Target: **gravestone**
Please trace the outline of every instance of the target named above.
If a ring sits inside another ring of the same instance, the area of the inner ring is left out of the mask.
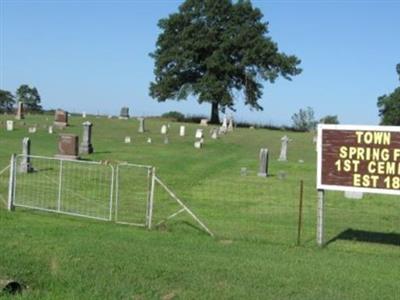
[[[28,130],[29,133],[36,133],[37,129],[35,125],[34,127],[29,127]]]
[[[65,111],[60,109],[57,109],[55,113],[54,127],[55,126],[56,126],[60,128],[63,128],[68,126],[68,112]]]
[[[234,128],[233,127],[233,117],[232,115],[229,119],[229,123],[228,126],[227,131],[232,132]]]
[[[201,119],[200,122],[200,126],[208,126],[208,119]]]
[[[164,138],[164,144],[169,144],[169,140],[168,135],[165,135]]]
[[[20,101],[19,100],[16,114],[16,117],[14,117],[18,120],[24,119],[23,107],[23,103]]]
[[[82,154],[89,154],[93,153],[93,147],[91,142],[92,134],[92,128],[93,124],[88,121],[87,121],[82,124],[83,126],[83,136],[82,141],[79,148],[79,152]]]
[[[259,171],[258,176],[263,177],[267,177],[268,175],[269,154],[269,153],[267,148],[262,148],[260,149],[259,160]]]
[[[349,191],[345,191],[344,194],[345,198],[350,199],[352,199],[359,200],[363,198],[363,193],[361,192]]]
[[[182,137],[186,136],[185,135],[185,126],[181,125],[183,126],[180,126],[180,131],[179,135]]]
[[[57,158],[70,159],[77,159],[79,158],[78,153],[79,139],[77,135],[71,134],[60,134],[59,136],[58,149],[58,153],[56,156]]]
[[[33,171],[33,169],[31,165],[31,160],[30,156],[31,148],[31,142],[29,138],[27,137],[25,137],[22,142],[22,158],[21,162],[19,166],[19,171],[22,173],[28,173]]]
[[[195,138],[198,139],[199,139],[203,138],[204,134],[203,135],[203,130],[201,129],[197,129],[195,134]]]
[[[152,143],[152,139],[150,138],[151,137],[147,138],[147,143],[151,144]]]
[[[202,142],[200,139],[198,142],[197,140],[194,144],[194,147],[198,149],[202,148],[203,143]]]
[[[218,129],[216,128],[215,127],[212,131],[211,138],[214,139],[218,139],[219,137],[218,133]]]
[[[168,133],[168,129],[167,125],[162,125],[161,130],[161,134],[167,135],[166,134]]]
[[[281,138],[281,147],[280,156],[278,160],[281,161],[287,161],[287,152],[288,142],[292,141],[285,135],[285,136]]]
[[[277,175],[279,176],[277,176],[279,180],[283,180],[286,179],[287,175],[288,174],[284,171],[279,171]]]
[[[220,128],[219,126],[218,133],[219,135],[226,134],[227,130],[227,128],[223,126],[221,126]]]
[[[131,137],[130,136],[126,136],[124,140],[124,143],[131,143]]]
[[[86,112],[83,112],[82,114],[82,118],[86,118]]]
[[[226,116],[226,114],[223,118],[222,128],[226,130],[228,126],[228,120]]]
[[[11,120],[7,120],[6,123],[6,127],[7,131],[13,131],[14,129],[14,121]]]
[[[144,133],[145,131],[145,118],[141,117],[138,118],[139,122],[139,126],[138,131],[140,133]]]
[[[53,126],[49,126],[48,128],[48,132],[49,134],[53,134]]]
[[[240,175],[242,176],[246,176],[247,174],[247,168],[245,167],[241,167],[240,171]]]
[[[129,119],[129,108],[127,107],[122,107],[120,113],[119,119]]]

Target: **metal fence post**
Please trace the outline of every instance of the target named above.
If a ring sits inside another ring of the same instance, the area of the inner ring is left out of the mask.
[[[16,162],[15,164],[16,159],[16,155],[14,154],[12,154],[10,161],[10,167],[9,184],[8,197],[7,208],[9,211],[13,211],[14,210],[15,184],[15,168]]]
[[[61,210],[61,201],[62,185],[63,164],[63,160],[60,160],[60,164],[59,179],[59,187],[58,194],[57,207],[57,211],[60,212]]]
[[[119,192],[119,171],[120,165],[117,165],[115,173],[115,196],[114,213],[114,218],[115,222],[118,222],[118,210]]]
[[[147,215],[147,224],[148,229],[151,229],[152,225],[153,208],[154,198],[155,180],[155,170],[157,170],[153,167],[152,166],[150,173],[151,178],[150,179],[150,191],[148,200]]]
[[[322,247],[324,243],[324,195],[324,190],[318,190],[317,215],[317,242],[318,246]]]
[[[297,242],[297,246],[300,246],[301,242],[301,238],[302,224],[303,205],[303,199],[304,183],[302,179],[300,182],[300,189],[299,202],[298,223]]]
[[[110,190],[111,188],[110,197],[110,201],[109,205],[110,209],[109,216],[109,221],[112,221],[112,217],[113,203],[114,185],[115,177],[115,169],[111,164],[110,166],[112,171],[111,174],[111,185]]]

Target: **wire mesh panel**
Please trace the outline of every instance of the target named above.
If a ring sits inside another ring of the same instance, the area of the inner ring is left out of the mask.
[[[106,220],[111,220],[112,202],[113,176],[114,171],[112,166],[94,162],[77,161],[33,156],[28,156],[18,155],[15,164],[14,205],[22,207],[51,211]]]
[[[7,166],[1,169],[0,170],[0,206],[5,207],[7,207],[7,197],[8,193],[9,175],[9,166]]]
[[[115,216],[116,222],[142,226],[146,226],[149,210],[148,206],[151,192],[151,180],[152,168],[148,166],[129,164],[119,164],[116,171],[117,176],[116,185],[116,199]]]

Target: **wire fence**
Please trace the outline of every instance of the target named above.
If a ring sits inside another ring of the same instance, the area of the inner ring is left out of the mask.
[[[13,202],[15,206],[49,211],[104,220],[111,220],[112,206],[112,195],[114,175],[114,168],[109,165],[104,165],[100,163],[59,159],[46,157],[18,155],[15,161],[14,170],[15,181],[13,195]]]
[[[399,217],[400,205],[400,201],[394,196],[371,194],[364,194],[361,199],[349,199],[345,197],[343,192],[326,192],[325,223],[325,243],[329,245],[348,241],[352,241],[372,243],[386,244],[400,246],[400,221]]]
[[[104,220],[114,220],[119,223],[171,230],[192,230],[205,232],[209,228],[222,241],[246,240],[291,245],[315,245],[316,235],[317,195],[314,178],[302,178],[302,172],[295,169],[285,172],[278,172],[267,177],[259,177],[256,172],[247,171],[231,172],[214,177],[210,176],[191,184],[184,184],[178,178],[168,177],[164,183],[156,180],[153,167],[125,163],[115,166],[83,161],[73,161],[31,156],[27,163],[25,156],[18,156],[15,162],[15,179],[14,202],[16,206],[89,217]],[[327,192],[325,204],[325,242],[329,245],[342,242],[355,241],[400,245],[400,222],[397,213],[400,209],[400,202],[396,197],[368,194],[364,194],[363,199],[347,199],[342,192]],[[9,166],[0,171],[0,198],[1,206],[6,206],[9,180]],[[190,214],[196,212],[195,217]]]
[[[9,171],[10,167],[9,165],[0,170],[0,208],[1,206],[5,208],[7,207],[7,206],[8,184],[9,186]]]
[[[115,221],[118,223],[141,226],[146,227],[148,220],[149,208],[148,208],[151,190],[151,186],[152,166],[147,166],[124,163],[117,166],[116,173],[116,190],[115,213]]]

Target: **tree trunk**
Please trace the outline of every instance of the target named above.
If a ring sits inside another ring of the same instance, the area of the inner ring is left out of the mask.
[[[219,124],[220,122],[219,117],[218,102],[212,102],[211,114],[210,123],[213,124]]]

